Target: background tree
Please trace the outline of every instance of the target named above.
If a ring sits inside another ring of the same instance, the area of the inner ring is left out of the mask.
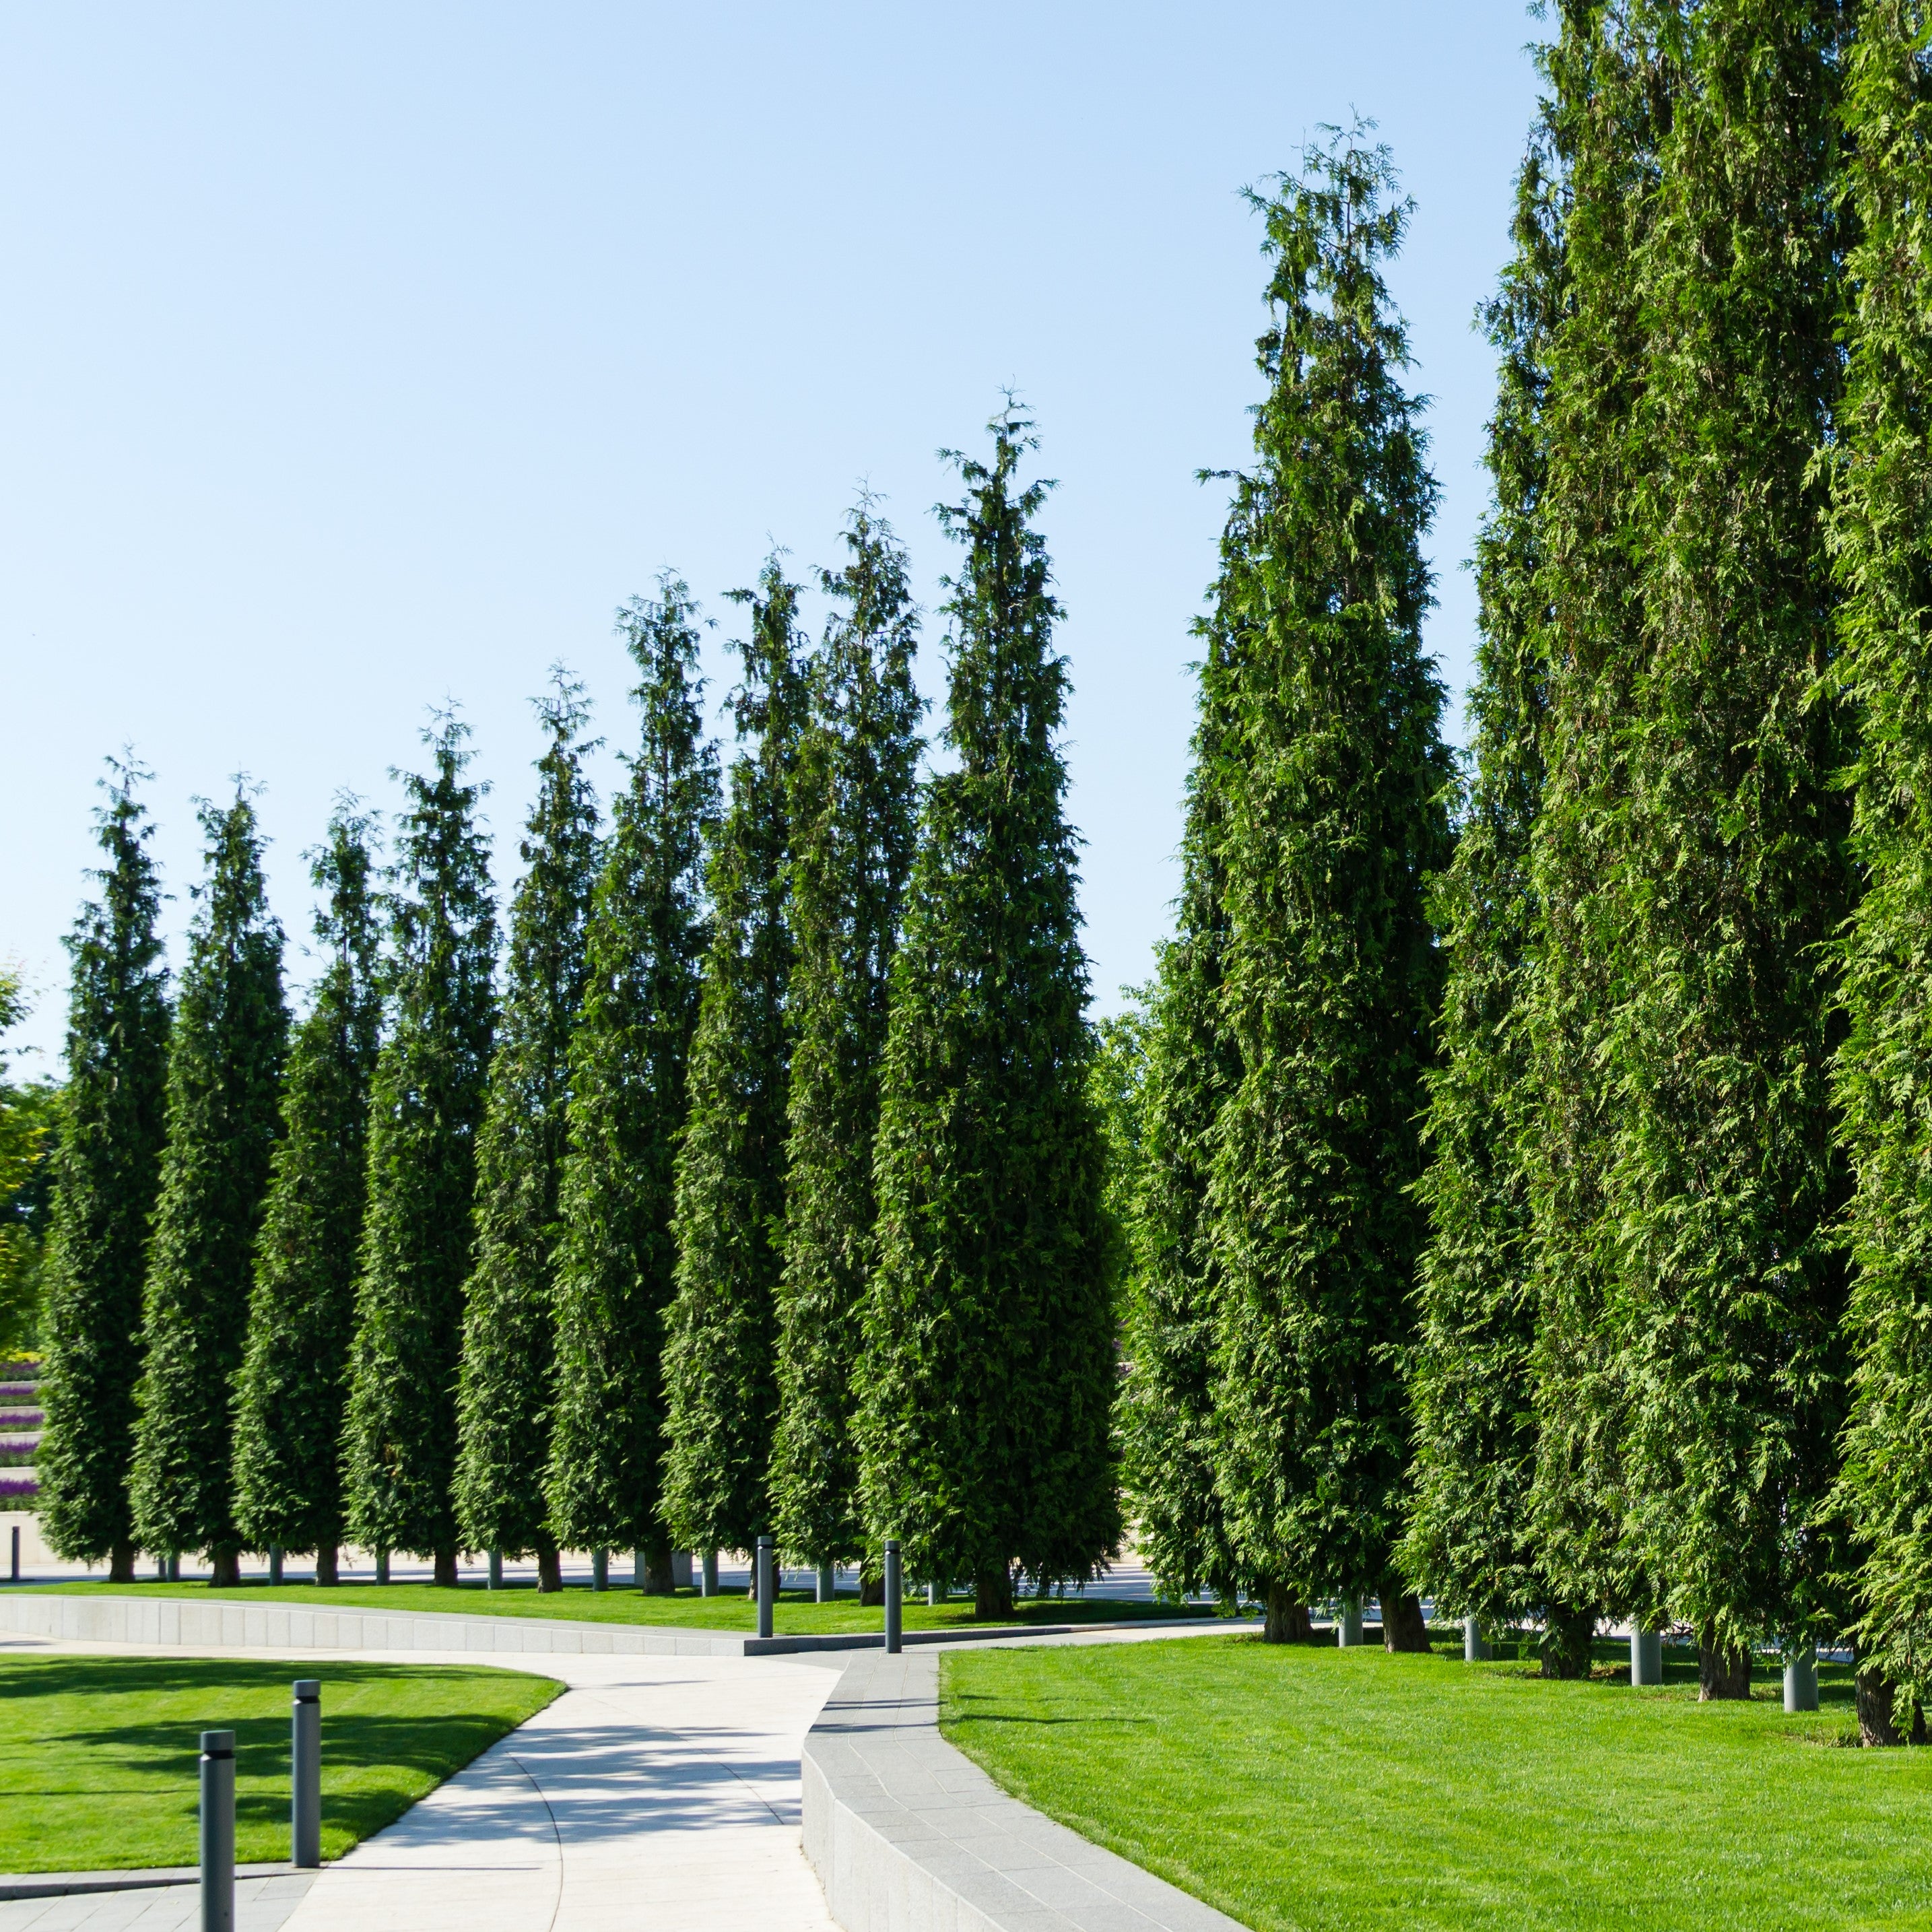
[[[566,1142],[571,1039],[583,1005],[586,980],[585,930],[601,854],[595,794],[583,770],[586,709],[578,685],[557,670],[554,693],[538,706],[550,742],[538,766],[540,791],[520,851],[526,869],[513,904],[507,978],[478,1154],[477,1264],[466,1292],[459,1406],[458,1517],[469,1544],[518,1557],[536,1553],[542,1588],[561,1586],[544,1490],[554,1394],[554,1253],[559,1236],[559,1196]]]
[[[713,916],[689,1072],[690,1110],[676,1160],[676,1283],[664,1360],[668,1435],[663,1514],[678,1540],[695,1549],[748,1548],[773,1522],[768,1482],[777,1406],[776,1290],[782,1262],[790,1043],[785,1002],[794,952],[788,908],[790,794],[806,698],[796,627],[797,587],[787,582],[775,556],[761,572],[758,591],[732,593],[751,609],[749,638],[740,644],[746,679],[733,699],[738,736],[751,744],[732,764],[730,801],[706,870]]]
[[[207,1550],[217,1586],[238,1581],[242,1534],[234,1516],[231,1383],[241,1364],[247,1328],[253,1257],[280,1125],[280,1088],[289,1026],[281,980],[283,931],[268,911],[256,814],[244,788],[228,807],[201,806],[207,876],[193,926],[170,1042],[166,1084],[166,1132],[144,1288],[144,1348],[130,1485],[138,1540],[160,1552]]]
[[[1857,239],[1847,263],[1853,298],[1832,532],[1841,591],[1840,686],[1863,727],[1856,771],[1855,850],[1868,882],[1844,951],[1844,990],[1851,1026],[1838,1063],[1838,1093],[1858,1181],[1849,1220],[1858,1274],[1850,1313],[1857,1354],[1855,1412],[1846,1439],[1841,1500],[1858,1529],[1863,1562],[1857,1604],[1860,1719],[1868,1742],[1898,1742],[1932,1701],[1932,1358],[1928,1344],[1928,1251],[1932,1251],[1932,1129],[1924,1100],[1932,1074],[1925,961],[1932,923],[1932,457],[1927,426],[1932,397],[1932,337],[1925,321],[1932,273],[1923,242],[1923,212],[1932,187],[1932,16],[1918,0],[1876,0],[1863,9],[1846,90],[1846,118],[1854,142],[1849,188]]]
[[[1216,1485],[1242,1567],[1298,1599],[1379,1594],[1391,1647],[1425,1645],[1420,1610],[1394,1570],[1409,1448],[1408,1406],[1397,1347],[1412,1330],[1409,1294],[1425,1224],[1412,1187],[1421,1166],[1417,1128],[1442,974],[1424,894],[1450,848],[1444,796],[1452,771],[1438,730],[1443,694],[1419,635],[1431,594],[1420,542],[1436,500],[1414,399],[1401,386],[1407,344],[1382,278],[1408,222],[1387,152],[1337,134],[1273,198],[1256,197],[1275,266],[1268,295],[1279,321],[1258,345],[1268,394],[1256,416],[1255,471],[1238,478],[1216,600],[1231,652],[1220,854],[1228,921],[1220,1004],[1240,1059],[1214,1131],[1210,1215],[1220,1292],[1215,1369]]]
[[[344,1524],[340,1450],[367,1186],[367,1134],[370,1088],[380,1040],[379,922],[374,899],[370,821],[345,799],[331,820],[326,844],[312,855],[311,880],[326,901],[314,920],[318,948],[327,964],[290,1049],[283,1094],[284,1135],[274,1150],[254,1268],[246,1347],[236,1396],[234,1479],[236,1522],[248,1546],[315,1551],[317,1582],[334,1583]]]
[[[1574,1469],[1583,1472],[1578,1582],[1589,1582],[1593,1536],[1627,1606],[1648,1617],[1654,1604],[1699,1630],[1705,1695],[1748,1695],[1750,1645],[1831,1629],[1840,1616],[1828,1496],[1844,1412],[1844,1262],[1831,1228],[1846,1196],[1827,1078],[1837,1031],[1828,940],[1851,907],[1844,800],[1832,782],[1850,746],[1840,706],[1814,694],[1832,658],[1832,613],[1816,452],[1828,438],[1838,386],[1838,91],[1849,17],[1835,0],[1743,0],[1719,8],[1650,4],[1596,16],[1558,75],[1577,102],[1568,271],[1574,308],[1553,345],[1546,535],[1558,667],[1535,884],[1551,923],[1532,1028],[1540,1034],[1542,1276],[1557,1286],[1543,1405],[1558,1526]]]
[[[44,1244],[51,1197],[49,1180],[58,1091],[50,1082],[16,1082],[8,1078],[4,1054],[0,1054],[0,1358],[34,1344],[38,1336]],[[0,965],[0,1036],[20,1022],[31,1010],[19,971]]]
[[[148,1224],[159,1183],[170,1014],[162,944],[155,930],[160,892],[146,843],[152,829],[134,790],[146,774],[131,762],[111,763],[108,806],[97,815],[98,837],[107,862],[98,873],[101,898],[85,908],[66,944],[73,965],[47,1282],[44,1431],[36,1454],[40,1528],[52,1549],[70,1561],[110,1561],[112,1581],[133,1580],[134,1542],[127,1477],[132,1458]]]
[[[385,1035],[373,1076],[367,1199],[344,1451],[349,1533],[365,1548],[432,1555],[437,1582],[454,1586],[458,1530],[453,1499],[463,1288],[473,1265],[476,1145],[493,1038],[492,981],[496,944],[486,841],[475,823],[482,788],[466,783],[468,728],[447,714],[424,736],[434,755],[432,775],[398,774],[409,800],[395,838]]]
[[[928,782],[900,950],[896,958],[878,1151],[878,1256],[865,1310],[860,1438],[862,1490],[869,1537],[899,1536],[914,1574],[974,1580],[978,1614],[1006,1612],[1016,1564],[1041,1583],[1087,1578],[1106,1564],[1121,1534],[1109,1423],[1116,1370],[1103,1144],[1090,1094],[1086,968],[1078,936],[1075,836],[1064,818],[1066,770],[1057,743],[1069,689],[1066,664],[1052,649],[1056,602],[1044,539],[1033,525],[1049,486],[1016,481],[1031,426],[1011,405],[994,423],[991,466],[955,453],[966,496],[940,515],[967,554],[945,607],[952,622],[946,742],[958,765]]]
[[[860,1348],[860,1312],[872,1263],[876,1207],[872,1175],[891,965],[915,841],[920,702],[911,678],[918,625],[904,550],[863,499],[848,520],[846,567],[821,579],[836,607],[806,672],[807,708],[790,785],[790,923],[796,956],[788,988],[791,1034],[783,1271],[778,1286],[779,1412],[770,1480],[781,1547],[812,1565],[830,1565],[862,1552],[852,1384]]]
[[[660,1580],[668,1581],[669,1546],[662,1524],[664,1314],[673,1294],[674,1151],[687,1110],[687,1070],[707,932],[700,890],[704,842],[718,806],[716,752],[704,738],[697,611],[684,584],[666,573],[656,602],[636,599],[620,614],[620,628],[638,670],[642,741],[619,800],[586,931],[587,982],[582,1016],[572,1045],[568,1148],[560,1192],[562,1232],[556,1259],[556,1396],[546,1489],[554,1534],[572,1546],[644,1546]]]
[[[1528,863],[1544,784],[1542,734],[1547,698],[1548,616],[1538,583],[1544,554],[1538,518],[1547,470],[1544,412],[1550,341],[1563,308],[1560,166],[1549,126],[1540,128],[1518,178],[1514,255],[1484,318],[1502,365],[1486,454],[1495,502],[1478,538],[1480,641],[1471,697],[1471,777],[1454,856],[1431,897],[1449,973],[1438,1039],[1442,1058],[1429,1076],[1428,1164],[1420,1185],[1431,1231],[1421,1259],[1412,1394],[1416,1416],[1413,1496],[1402,1559],[1411,1580],[1447,1614],[1475,1614],[1493,1625],[1536,1620],[1545,1630],[1545,1670],[1568,1676],[1587,1672],[1595,1618],[1590,1607],[1562,1601],[1539,1565],[1530,1502],[1538,1443],[1532,1367],[1537,1308],[1531,1204],[1522,1145],[1531,1067],[1523,1023],[1525,986],[1534,968],[1538,924]]]

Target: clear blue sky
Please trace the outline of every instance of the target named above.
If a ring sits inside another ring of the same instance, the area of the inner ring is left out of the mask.
[[[1212,574],[1224,493],[1193,472],[1244,460],[1264,268],[1239,188],[1290,165],[1321,123],[1374,116],[1419,206],[1394,288],[1410,323],[1444,503],[1432,543],[1442,602],[1429,636],[1456,700],[1468,677],[1474,603],[1464,564],[1485,497],[1478,458],[1494,375],[1471,319],[1504,254],[1511,181],[1537,92],[1520,0],[1354,0],[1352,4],[657,5],[106,4],[10,8],[0,35],[0,239],[10,269],[0,319],[0,641],[8,705],[0,778],[0,945],[40,990],[40,1012],[19,1037],[56,1051],[102,755],[129,742],[149,766],[176,960],[200,859],[191,805],[244,770],[262,783],[275,906],[297,943],[309,934],[304,862],[338,787],[386,808],[431,702],[455,699],[474,728],[506,885],[538,738],[527,702],[560,658],[586,681],[614,745],[632,734],[612,609],[674,564],[721,622],[775,541],[802,571],[834,560],[841,514],[866,478],[910,544],[928,607],[949,558],[929,509],[951,487],[934,450],[972,446],[1008,383],[1036,412],[1055,493],[1046,514],[1076,688],[1069,744],[1096,994],[1144,978],[1168,919],[1191,699],[1189,626]],[[930,622],[922,682],[941,690],[938,620]],[[730,669],[712,650],[714,699]]]

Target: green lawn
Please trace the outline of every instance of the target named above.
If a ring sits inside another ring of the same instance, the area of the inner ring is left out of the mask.
[[[1688,1654],[1678,1652],[1661,1689],[1636,1692],[1623,1682],[1542,1682],[1518,1662],[1472,1666],[1448,1657],[1281,1646],[1238,1636],[1102,1648],[948,1652],[940,1663],[944,1732],[1013,1794],[1255,1928],[1312,1932],[1775,1932],[1775,1928],[1932,1926],[1932,1752],[1832,1748],[1856,1738],[1848,1672],[1824,1668],[1818,1716],[1786,1718],[1768,1672],[1753,1702],[1698,1705]]]
[[[596,1593],[586,1585],[572,1585],[560,1593],[539,1594],[531,1583],[490,1591],[478,1582],[449,1589],[419,1582],[322,1587],[250,1580],[215,1593],[206,1582],[108,1584],[94,1580],[32,1587],[65,1593],[178,1596],[206,1600],[212,1596],[330,1607],[514,1616],[752,1632],[756,1629],[756,1606],[740,1594],[704,1598],[693,1591],[650,1598],[627,1586]],[[820,1605],[806,1592],[782,1592],[774,1607],[774,1632],[782,1636],[882,1630],[883,1610],[860,1606],[854,1593]],[[1008,1622],[1058,1624],[1212,1614],[1210,1611],[1098,1597],[1022,1601]],[[904,1628],[970,1627],[975,1621],[969,1599],[938,1606],[908,1601],[902,1607]]]
[[[386,1825],[481,1752],[549,1703],[562,1686],[542,1676],[483,1667],[374,1664],[332,1658],[310,1664],[150,1657],[35,1655],[0,1658],[0,1871],[28,1872],[194,1864],[197,1852],[199,1734],[204,1729],[232,1728],[237,1737],[237,1858],[244,1862],[289,1858],[290,1684],[304,1676],[322,1681],[322,1853],[332,1859]]]

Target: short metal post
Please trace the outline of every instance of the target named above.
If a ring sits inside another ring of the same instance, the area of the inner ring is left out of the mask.
[[[828,1562],[818,1565],[816,1577],[816,1600],[820,1603],[828,1603],[834,1600],[836,1597],[836,1575],[834,1566]]]
[[[375,1582],[379,1586],[387,1586],[390,1580],[390,1558],[388,1552],[386,1550],[376,1551],[375,1557]]]
[[[18,1525],[12,1526],[10,1532],[10,1581],[17,1583],[21,1580],[21,1532]]]
[[[707,1598],[716,1597],[719,1593],[718,1552],[714,1548],[703,1552],[700,1575],[700,1595]]]
[[[1630,1681],[1634,1688],[1660,1686],[1663,1682],[1662,1640],[1660,1631],[1647,1630],[1634,1625],[1630,1644]]]
[[[292,1864],[299,1868],[315,1868],[320,1865],[320,1681],[296,1680],[292,1685],[291,1822]]]
[[[268,1580],[271,1586],[280,1586],[284,1580],[284,1552],[279,1545],[271,1545],[268,1552],[269,1571]]]
[[[1820,1708],[1815,1646],[1808,1645],[1785,1662],[1784,1674],[1784,1708],[1786,1714],[1814,1713]]]
[[[500,1550],[493,1549],[488,1553],[488,1588],[492,1591],[500,1590],[502,1587],[502,1556]]]
[[[180,1556],[178,1552],[170,1552],[166,1558],[166,1580],[170,1582],[178,1582],[180,1580]]]
[[[770,1535],[761,1535],[757,1538],[754,1578],[757,1608],[758,1635],[760,1639],[770,1639],[773,1633],[774,1566],[774,1540]]]
[[[648,1566],[646,1553],[642,1547],[637,1547],[632,1552],[633,1587],[641,1592],[647,1588]]]
[[[935,1607],[945,1601],[948,1594],[948,1587],[936,1579],[928,1580],[926,1588],[928,1607]]]
[[[604,1592],[608,1587],[608,1551],[603,1547],[592,1550],[592,1589],[596,1592]]]
[[[1344,1598],[1340,1602],[1336,1622],[1337,1647],[1360,1647],[1363,1642],[1361,1606],[1358,1598]]]
[[[1468,1662],[1488,1660],[1490,1654],[1490,1646],[1482,1634],[1479,1619],[1472,1616],[1464,1619],[1465,1658]]]
[[[886,1539],[884,1550],[884,1648],[888,1654],[898,1654],[902,1649],[902,1605],[901,1546],[898,1539]]]
[[[200,1882],[202,1932],[235,1932],[235,1733],[231,1730],[210,1730],[200,1733]]]

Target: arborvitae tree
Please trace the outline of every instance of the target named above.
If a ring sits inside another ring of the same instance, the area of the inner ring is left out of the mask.
[[[1584,93],[1568,230],[1570,315],[1553,345],[1546,535],[1557,664],[1534,885],[1550,925],[1530,1017],[1540,1085],[1540,1269],[1556,1292],[1541,1403],[1556,1519],[1575,1498],[1585,1532],[1558,1541],[1558,1582],[1588,1600],[1594,1536],[1630,1609],[1662,1607],[1699,1630],[1705,1695],[1747,1695],[1751,1643],[1819,1634],[1836,1625],[1834,1539],[1825,1508],[1844,1413],[1844,1262],[1831,1228],[1846,1194],[1827,1081],[1835,1032],[1829,940],[1850,908],[1844,798],[1832,782],[1849,748],[1840,706],[1816,692],[1832,656],[1832,613],[1816,454],[1828,434],[1838,383],[1836,95],[1848,20],[1840,0],[1748,0],[1700,8],[1652,1],[1587,19],[1558,79]]]
[[[473,1265],[476,1148],[493,1040],[492,981],[496,944],[486,840],[475,823],[481,788],[466,783],[467,727],[448,716],[424,736],[434,756],[434,775],[398,774],[410,802],[398,825],[386,997],[386,1025],[371,1088],[367,1204],[358,1278],[344,1451],[348,1531],[364,1548],[433,1556],[437,1582],[454,1586],[458,1534],[453,1492],[463,1290]]]
[[[687,1070],[707,933],[700,889],[704,838],[717,811],[717,755],[704,737],[696,611],[684,584],[666,574],[656,602],[635,600],[620,616],[620,627],[640,674],[641,742],[626,793],[620,796],[589,919],[586,994],[572,1051],[568,1148],[560,1191],[562,1234],[556,1254],[556,1392],[546,1489],[554,1534],[573,1547],[644,1547],[658,1585],[668,1587],[669,1546],[662,1523],[664,1406],[661,1369],[665,1312],[673,1294],[674,1154],[687,1110]]]
[[[148,1223],[159,1185],[169,1012],[162,945],[155,930],[160,892],[146,843],[152,829],[133,793],[143,773],[131,764],[118,764],[97,832],[107,862],[98,873],[102,896],[85,909],[67,943],[74,971],[55,1166],[53,1220],[48,1271],[44,1431],[37,1452],[39,1528],[52,1549],[70,1561],[110,1560],[113,1581],[133,1580],[134,1538],[127,1479],[132,1457]]]
[[[586,977],[585,930],[601,854],[596,795],[582,769],[586,709],[580,686],[558,671],[555,692],[538,706],[550,742],[538,765],[541,788],[520,850],[526,870],[512,907],[508,973],[478,1156],[477,1267],[467,1288],[459,1403],[458,1518],[470,1544],[516,1556],[537,1555],[541,1588],[561,1586],[544,1488],[554,1396],[554,1266],[567,1124],[571,1040],[583,1005]]]
[[[762,572],[758,591],[733,593],[751,608],[750,636],[740,645],[746,679],[733,702],[739,736],[753,742],[732,765],[730,800],[706,872],[714,918],[689,1072],[690,1113],[677,1156],[676,1286],[664,1362],[668,1429],[664,1517],[680,1543],[696,1549],[746,1548],[773,1526],[769,1481],[777,1406],[776,1291],[783,1254],[790,1040],[786,999],[794,950],[788,911],[790,794],[806,697],[796,626],[797,592],[773,557]]]
[[[1868,884],[1844,950],[1844,994],[1852,1026],[1839,1058],[1838,1090],[1858,1180],[1850,1220],[1858,1274],[1850,1312],[1858,1363],[1841,1492],[1863,1548],[1858,1595],[1859,1718],[1868,1742],[1897,1742],[1932,1702],[1932,1347],[1928,1347],[1927,1253],[1932,1251],[1932,1124],[1924,1098],[1932,1081],[1932,990],[1924,971],[1932,923],[1932,265],[1923,244],[1923,214],[1932,183],[1932,16],[1922,0],[1874,0],[1865,8],[1848,76],[1846,119],[1856,146],[1850,182],[1858,240],[1846,264],[1855,296],[1839,442],[1833,536],[1840,585],[1841,685],[1863,725],[1856,769],[1855,848]]]
[[[248,1546],[315,1551],[317,1582],[334,1583],[344,1524],[340,1450],[366,1191],[368,1102],[380,1036],[379,922],[374,901],[370,821],[344,800],[330,823],[327,844],[313,855],[311,879],[326,900],[314,921],[319,950],[328,962],[290,1046],[283,1096],[284,1135],[274,1152],[255,1265],[245,1355],[236,1391],[234,1478],[236,1522]]]
[[[1496,501],[1478,539],[1480,642],[1471,697],[1472,776],[1455,855],[1432,897],[1449,974],[1438,1036],[1441,1060],[1429,1077],[1428,1166],[1420,1186],[1431,1227],[1420,1268],[1418,1335],[1411,1385],[1416,1418],[1414,1493],[1402,1556],[1409,1579],[1448,1614],[1474,1613],[1492,1624],[1537,1619],[1545,1630],[1545,1670],[1568,1676],[1587,1671],[1594,1615],[1560,1600],[1538,1566],[1529,1502],[1538,1447],[1532,1362],[1537,1307],[1527,1172],[1521,1147],[1530,1063],[1523,1028],[1523,988],[1534,968],[1538,920],[1528,877],[1530,844],[1543,790],[1542,724],[1547,700],[1546,615],[1537,583],[1543,556],[1538,516],[1547,466],[1543,410],[1551,334],[1562,318],[1562,260],[1558,164],[1549,127],[1540,129],[1518,180],[1514,256],[1485,317],[1502,368],[1486,457]]]
[[[979,1614],[1006,1612],[1017,1564],[1042,1585],[1088,1579],[1108,1562],[1121,1533],[1110,1422],[1116,1372],[1103,1144],[1090,1094],[1087,971],[1077,931],[1076,837],[1063,815],[1066,771],[1057,743],[1069,689],[1066,664],[1052,647],[1058,617],[1045,542],[1034,524],[1049,485],[1016,481],[1031,425],[1010,406],[994,423],[991,466],[956,454],[966,498],[940,515],[967,554],[946,607],[952,622],[946,742],[958,764],[928,782],[900,948],[895,960],[875,1180],[880,1209],[878,1258],[865,1308],[860,1435],[863,1503],[870,1539],[898,1536],[914,1575],[974,1580]]]
[[[44,1170],[48,1150],[51,1092],[40,1083],[18,1085],[8,1078],[5,1053],[0,1048],[0,1357],[8,1358],[35,1340],[40,1286],[39,1246],[30,1216],[30,1190]],[[0,1037],[21,1022],[31,1010],[18,968],[0,965]]]
[[[1256,197],[1275,265],[1268,298],[1280,321],[1258,343],[1268,394],[1256,413],[1255,470],[1237,479],[1216,602],[1229,649],[1219,853],[1227,908],[1220,1005],[1240,1060],[1214,1130],[1209,1213],[1219,1286],[1214,1388],[1217,1489],[1244,1570],[1294,1600],[1379,1594],[1390,1647],[1425,1645],[1420,1612],[1391,1558],[1403,1508],[1410,1420],[1399,1348],[1413,1328],[1409,1298],[1425,1221],[1412,1187],[1421,1167],[1418,1125],[1442,972],[1424,894],[1450,852],[1444,795],[1452,769],[1438,730],[1444,695],[1419,634],[1432,596],[1420,542],[1437,497],[1413,399],[1401,385],[1407,342],[1382,280],[1408,222],[1387,152],[1338,135],[1273,198]]]
[[[138,1541],[167,1554],[207,1550],[217,1586],[237,1581],[242,1535],[234,1516],[232,1388],[245,1344],[254,1257],[280,1124],[280,1088],[289,1027],[281,980],[283,932],[267,909],[256,812],[240,789],[229,807],[202,806],[208,876],[194,925],[170,1042],[166,1084],[166,1134],[144,1290],[144,1358],[130,1486]]]
[[[812,1565],[835,1564],[862,1552],[852,1384],[860,1348],[860,1311],[872,1265],[876,1208],[872,1177],[891,964],[914,845],[920,704],[911,677],[918,626],[904,550],[864,500],[848,520],[847,566],[821,580],[836,608],[807,670],[808,706],[791,783],[790,920],[796,956],[789,987],[792,1036],[784,1252],[778,1300],[779,1412],[770,1480],[776,1534],[784,1550]]]

